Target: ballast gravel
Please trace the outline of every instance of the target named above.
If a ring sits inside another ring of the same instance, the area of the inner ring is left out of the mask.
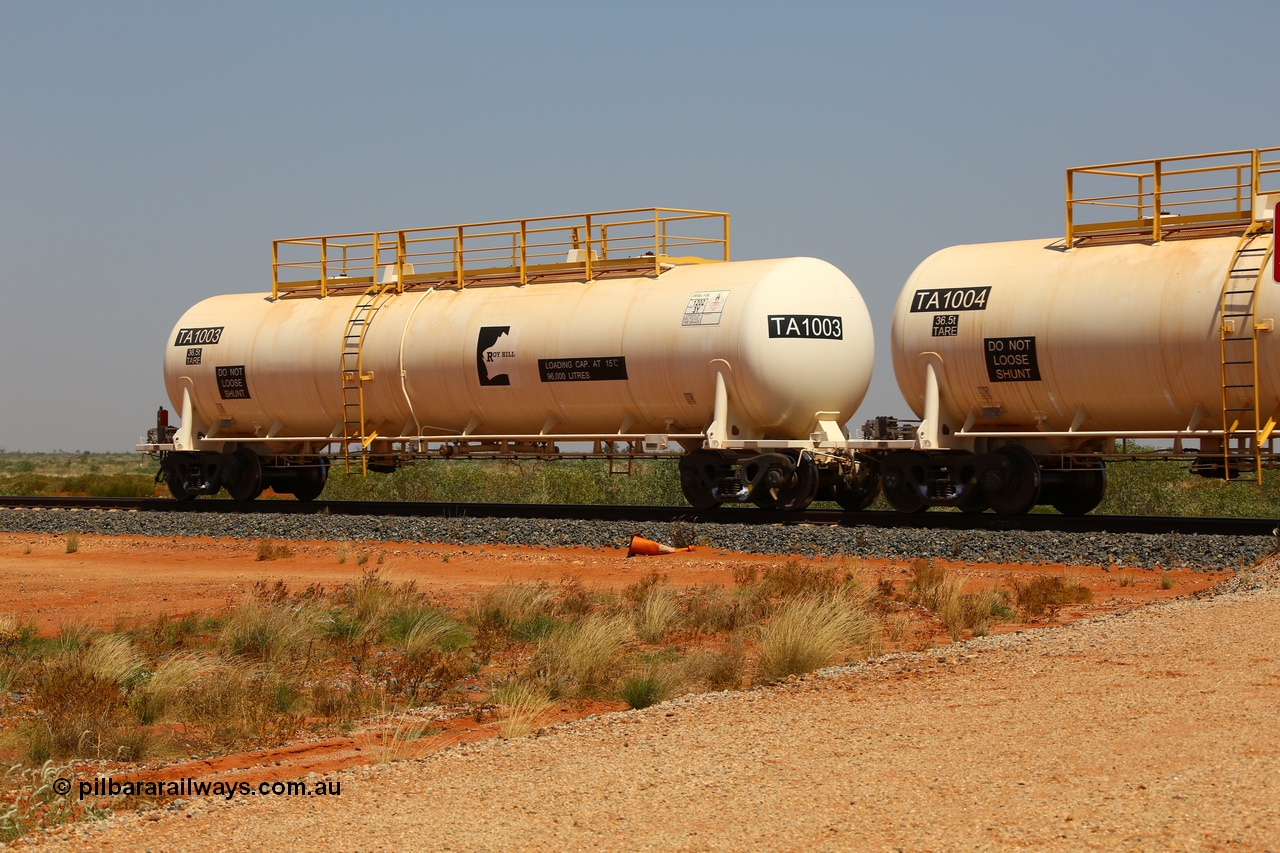
[[[1216,569],[1248,566],[1277,547],[1275,538],[1219,535],[1177,535],[899,529],[805,525],[745,525],[482,518],[420,518],[279,514],[156,513],[141,511],[40,509],[0,509],[0,531],[14,533],[125,535],[331,541],[430,542],[463,545],[500,544],[555,547],[626,548],[633,533],[662,542],[691,544],[757,554],[836,555],[897,559],[932,558],[979,562]]]
[[[1179,600],[1054,628],[1031,630],[914,653],[896,654],[754,690],[686,697],[646,709],[588,718],[512,742],[494,741],[448,749],[424,759],[355,769],[326,777],[337,796],[194,798],[167,807],[64,828],[20,843],[59,843],[75,849],[224,851],[262,849],[365,851],[400,850],[1280,850],[1280,735],[1275,708],[1280,689],[1280,574],[1273,566],[1235,578],[1223,595]]]

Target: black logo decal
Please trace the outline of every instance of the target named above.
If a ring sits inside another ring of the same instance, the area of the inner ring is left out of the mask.
[[[479,384],[483,386],[507,386],[511,384],[510,372],[513,366],[516,353],[510,326],[480,328],[478,339],[477,348],[477,365]]]

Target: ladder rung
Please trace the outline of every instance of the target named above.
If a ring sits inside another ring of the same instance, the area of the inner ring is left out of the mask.
[[[1254,387],[1252,383],[1245,383],[1243,384],[1226,384],[1221,387],[1225,388],[1252,388]]]
[[[1255,363],[1251,360],[1236,360],[1232,361],[1224,361],[1223,364],[1226,365],[1242,365],[1251,364]]]
[[[1253,312],[1245,312],[1241,313],[1226,313],[1222,315],[1224,318],[1245,317],[1253,316]]]
[[[1243,407],[1239,408],[1233,407],[1224,408],[1223,412],[1253,412],[1255,408],[1251,406],[1249,407]]]

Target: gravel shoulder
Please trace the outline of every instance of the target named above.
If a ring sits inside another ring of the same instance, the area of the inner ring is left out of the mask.
[[[1275,724],[1280,679],[1280,573],[1274,568],[1228,583],[1235,591],[1201,599],[1184,599],[1062,627],[987,638],[928,652],[896,655],[766,689],[684,698],[651,708],[579,721],[522,740],[461,746],[421,760],[355,769],[328,777],[342,792],[329,797],[238,797],[229,802],[200,798],[24,841],[83,849],[246,850],[776,849],[1169,849],[1264,850],[1280,848],[1280,732]]]

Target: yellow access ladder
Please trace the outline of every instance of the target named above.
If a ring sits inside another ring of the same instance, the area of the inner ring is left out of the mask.
[[[363,344],[374,316],[387,300],[399,292],[397,282],[371,285],[358,299],[349,316],[344,336],[341,357],[342,394],[344,414],[342,452],[346,473],[350,474],[353,466],[351,445],[358,443],[361,473],[366,476],[368,469],[367,450],[377,433],[366,433],[363,383],[373,379],[372,373],[365,373],[363,366]]]
[[[1274,414],[1263,424],[1261,417],[1258,383],[1258,331],[1271,330],[1271,325],[1258,322],[1256,311],[1258,290],[1273,246],[1268,223],[1253,223],[1240,237],[1222,289],[1220,306],[1223,447],[1224,479],[1231,480],[1231,442],[1234,435],[1251,440],[1257,483],[1262,484],[1262,451],[1276,425]]]

